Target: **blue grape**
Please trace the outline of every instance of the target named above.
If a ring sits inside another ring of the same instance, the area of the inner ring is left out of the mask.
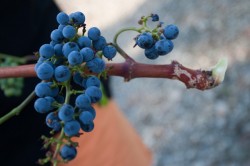
[[[88,32],[88,37],[92,40],[94,41],[99,39],[99,38],[101,34],[100,30],[96,27],[93,27],[89,29]]]
[[[52,66],[47,63],[43,63],[39,65],[36,71],[38,78],[42,80],[50,80],[48,79],[52,78],[53,74],[54,74],[54,70]]]
[[[145,56],[149,59],[153,59],[151,60],[158,58],[159,56],[158,51],[155,47],[155,45],[151,47],[152,48],[146,49],[144,51]]]
[[[65,100],[65,98],[61,95],[57,95],[56,97],[55,95],[55,99],[58,103],[63,104]]]
[[[86,48],[82,48],[80,51],[80,55],[81,54],[83,58],[83,62],[87,62],[93,59],[95,55],[94,56],[94,51],[90,48],[89,47],[84,47]]]
[[[56,29],[52,31],[50,37],[52,41],[59,42],[63,41],[64,37],[62,31],[58,29]]]
[[[50,88],[50,93],[46,96],[50,96],[53,97],[57,96],[59,92],[59,88],[57,86],[51,87],[53,84],[52,82],[46,82],[46,83]]]
[[[89,60],[86,64],[89,70],[95,73],[100,73],[105,70],[105,62],[100,58],[96,57],[90,61]]]
[[[53,110],[55,107],[53,106],[53,102],[55,102],[55,99],[54,98],[50,96],[45,96],[47,97],[43,97],[48,101],[50,108],[49,106],[49,111]]]
[[[73,146],[67,145],[63,145],[63,146],[60,151],[60,155],[62,158],[63,159],[68,161],[74,159],[76,157],[77,153],[77,151],[75,147]]]
[[[163,39],[158,41],[155,43],[155,48],[157,51],[159,55],[165,55],[171,52],[172,51],[174,46],[172,41],[171,40]]]
[[[152,33],[145,32],[141,34],[137,37],[136,42],[136,43],[139,47],[144,49],[151,48],[154,42],[154,40],[151,34]]]
[[[49,96],[51,93],[51,89],[49,85],[50,84],[48,84],[45,82],[42,82],[38,83],[35,87],[35,92],[38,97],[42,97]]]
[[[78,12],[71,13],[69,16],[70,19],[73,23],[77,25],[81,25],[84,24],[85,20],[85,15],[81,12],[78,11]]]
[[[46,113],[50,111],[50,105],[49,101],[44,98],[37,98],[34,104],[34,106],[35,110],[39,113]]]
[[[63,28],[67,25],[61,25],[61,23],[58,27],[59,30],[63,31]]]
[[[113,46],[107,45],[109,46],[105,46],[103,49],[103,55],[109,60],[110,60],[115,57],[115,56],[117,52],[116,48]]]
[[[67,25],[69,22],[69,16],[65,13],[63,12],[61,12],[57,14],[56,19],[59,24],[63,25]]]
[[[92,122],[88,124],[79,124],[81,125],[81,129],[86,132],[91,132],[94,128],[94,123]]]
[[[89,108],[91,105],[91,100],[89,96],[85,94],[80,94],[82,95],[78,95],[75,101],[75,105],[79,108],[82,109]]]
[[[77,43],[73,42],[68,42],[66,43],[65,43],[62,49],[62,51],[65,57],[68,58],[69,53],[73,51],[79,51],[79,47],[78,47]]]
[[[56,56],[61,57],[63,56],[62,47],[63,49],[63,44],[57,44],[54,46],[55,54]]]
[[[91,113],[87,111],[84,111],[80,113],[79,118],[79,122],[83,124],[91,124],[93,122],[94,118],[92,114]]]
[[[64,104],[64,105],[60,107],[58,114],[59,119],[60,119],[65,122],[69,121],[73,119],[74,112],[74,108],[70,105],[68,104]]]
[[[77,42],[80,48],[89,47],[91,47],[91,41],[88,37],[84,36],[82,36],[78,38]]]
[[[43,62],[40,62],[38,61],[35,65],[34,70],[35,68],[36,73],[38,68]]]
[[[68,61],[71,66],[72,64],[72,66],[81,64],[83,61],[83,56],[78,52],[80,51],[72,51],[68,56]]]
[[[46,122],[47,126],[51,128],[55,131],[59,131],[61,129],[61,125],[57,114],[54,112],[49,113],[46,117]]]
[[[151,14],[152,20],[154,22],[159,21],[159,15],[157,14]]]
[[[86,111],[87,111],[91,113],[94,119],[95,119],[96,115],[96,113],[95,109],[91,106],[90,107],[78,110],[81,112]]]
[[[90,76],[89,78],[88,76],[86,83],[86,87],[94,86],[99,87],[100,87],[101,83],[98,77],[94,76]]]
[[[88,87],[85,92],[85,94],[89,96],[91,100],[92,103],[96,103],[97,102],[101,99],[102,95],[102,91],[97,87],[93,86],[89,87]]]
[[[70,71],[68,67],[63,65],[61,65],[55,68],[55,75],[54,73],[55,79],[59,82],[64,82],[68,80],[69,80],[70,76],[71,76]]]
[[[43,44],[39,49],[39,55],[42,57],[47,59],[52,57],[54,54],[54,50],[53,46],[52,46],[49,44]]]
[[[53,40],[51,40],[50,43],[50,45],[54,47],[55,45],[61,43]]]
[[[106,44],[106,39],[102,36],[100,36],[99,39],[93,41],[92,43],[95,50],[99,51],[103,49],[106,45],[107,43]]]
[[[176,38],[177,38],[178,34],[179,34],[179,30],[177,26],[172,24],[167,26],[164,28],[163,34],[166,38],[167,39],[172,40]]]
[[[65,122],[64,129],[65,134],[70,137],[78,135],[80,128],[81,128],[79,122],[75,120],[73,120]]]
[[[74,73],[73,77],[73,81],[77,84],[81,86],[82,86],[82,82],[84,78],[83,78],[79,72],[75,72],[77,73]]]
[[[65,38],[69,39],[73,38],[76,34],[76,30],[73,26],[69,25],[68,25],[64,27],[62,33]]]

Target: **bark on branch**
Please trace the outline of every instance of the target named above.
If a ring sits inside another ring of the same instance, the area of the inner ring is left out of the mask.
[[[180,81],[184,83],[187,88],[193,88],[197,89],[202,90],[210,89],[219,85],[223,81],[225,73],[227,67],[227,63],[226,59],[220,60],[215,66],[208,70],[197,69],[197,70],[187,68],[182,65],[178,62],[173,60],[171,64],[162,65],[144,64],[136,62],[132,59],[128,59],[122,63],[106,63],[106,67],[108,70],[108,75],[113,76],[120,76],[125,78],[125,81],[128,81],[134,78],[144,77],[157,78],[162,78],[175,79]],[[23,77],[36,77],[36,74],[34,70],[34,64],[29,65],[24,65],[13,67],[6,67],[0,68],[0,78]],[[89,70],[84,72],[90,72]]]

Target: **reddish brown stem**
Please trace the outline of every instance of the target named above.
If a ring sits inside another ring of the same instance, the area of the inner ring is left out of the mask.
[[[196,70],[190,69],[185,67],[178,62],[174,60],[171,64],[163,65],[158,65],[146,64],[138,63],[133,60],[128,59],[122,63],[109,63],[105,66],[108,70],[108,75],[113,76],[120,76],[125,78],[125,81],[129,81],[130,79],[142,77],[161,78],[176,79],[184,83],[187,88],[194,88],[202,90],[210,89],[218,85],[212,76],[212,72],[209,70],[205,71],[200,69]],[[36,75],[34,69],[34,65],[22,65],[15,67],[8,67],[0,68],[0,78],[21,77],[35,77]],[[85,71],[88,72],[90,71]]]

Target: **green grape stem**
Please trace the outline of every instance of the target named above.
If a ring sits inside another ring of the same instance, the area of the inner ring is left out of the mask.
[[[130,59],[128,60],[133,60],[124,50],[123,51],[119,45],[118,46],[117,40],[121,33],[129,31],[134,31],[140,33],[141,33],[142,28],[139,29],[134,27],[130,27],[128,28],[124,28],[117,32],[114,37],[113,40],[112,46],[113,44],[114,48],[115,46],[117,50],[125,60]]]
[[[57,166],[58,162],[57,156],[58,156],[60,149],[60,148],[63,143],[63,141],[61,140],[63,140],[65,135],[64,134],[64,128],[62,128],[59,136],[59,137],[56,139],[60,141],[57,142],[56,148],[54,152],[52,160],[53,166]]]
[[[28,103],[32,102],[31,101],[35,96],[35,92],[33,91],[21,104],[13,109],[8,113],[2,117],[0,119],[0,125],[2,124],[14,116],[15,116],[19,115],[22,110],[25,110],[23,109]]]

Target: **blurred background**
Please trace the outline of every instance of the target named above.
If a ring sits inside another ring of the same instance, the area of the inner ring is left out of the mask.
[[[190,0],[181,0],[177,1],[171,0],[125,0],[112,0],[108,1],[94,0],[56,0],[57,4],[67,13],[82,11],[86,17],[87,28],[97,26],[102,30],[102,34],[110,41],[118,30],[125,27],[136,26],[140,17],[152,13],[157,13],[165,24],[176,24],[180,30],[179,37],[174,40],[175,49],[168,55],[161,57],[153,61],[146,59],[141,49],[133,48],[135,33],[123,33],[118,40],[122,48],[137,61],[144,63],[167,64],[175,59],[185,66],[196,69],[212,67],[222,57],[227,57],[229,63],[224,82],[216,88],[205,91],[200,91],[193,89],[186,89],[183,83],[173,80],[144,78],[134,79],[129,82],[124,82],[123,78],[112,77],[111,83],[114,99],[141,137],[143,141],[151,150],[154,156],[154,166],[185,166],[189,165],[196,166],[250,166],[250,160],[250,46],[250,0],[212,0],[208,1]],[[112,62],[124,61],[119,55]]]

